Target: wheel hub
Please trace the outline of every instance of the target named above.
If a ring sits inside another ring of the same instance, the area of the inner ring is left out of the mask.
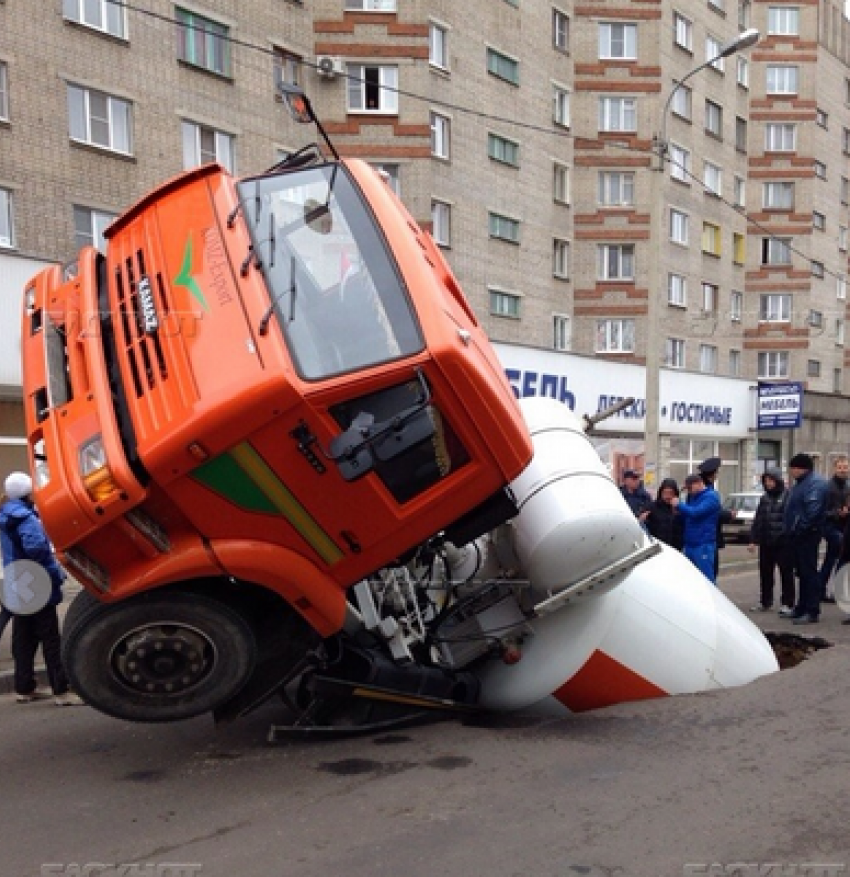
[[[134,630],[121,639],[113,649],[112,664],[117,676],[123,684],[140,693],[151,695],[172,695],[186,692],[201,682],[214,668],[216,661],[216,653],[213,643],[197,629],[176,624],[156,624]]]

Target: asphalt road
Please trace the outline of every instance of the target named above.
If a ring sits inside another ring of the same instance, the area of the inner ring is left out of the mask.
[[[216,731],[206,719],[168,726],[142,726],[113,721],[87,708],[59,709],[48,702],[17,706],[10,695],[0,697],[0,777],[0,873],[5,877],[193,874],[202,877],[383,877],[439,875],[510,877],[660,877],[684,874],[850,874],[850,838],[847,833],[850,702],[850,630],[835,607],[826,607],[821,625],[804,629],[836,644],[813,652],[801,665],[734,690],[622,705],[557,721],[507,716],[500,724],[463,725],[455,721],[345,741],[266,743],[268,726],[284,717],[275,704],[227,729]],[[741,605],[753,603],[756,576],[728,571],[721,578],[722,589]],[[755,617],[766,630],[794,630],[773,615]],[[762,866],[762,870],[731,868],[736,862]],[[800,869],[815,862],[827,870]]]

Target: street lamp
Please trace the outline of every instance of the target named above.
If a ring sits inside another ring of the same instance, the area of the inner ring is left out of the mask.
[[[677,82],[665,102],[661,116],[660,131],[653,139],[654,164],[651,168],[650,205],[651,212],[650,243],[655,239],[658,251],[649,257],[645,373],[645,441],[644,472],[647,485],[655,485],[660,456],[660,375],[661,351],[660,302],[662,275],[661,244],[665,235],[663,190],[662,186],[668,147],[667,134],[667,118],[674,96],[691,77],[717,61],[753,46],[761,36],[758,30],[751,28],[742,32],[733,40],[720,47],[718,54],[693,69]]]

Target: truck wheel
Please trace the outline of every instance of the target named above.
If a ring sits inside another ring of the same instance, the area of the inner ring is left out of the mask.
[[[103,604],[85,591],[78,595],[66,616],[62,639],[62,658],[72,688],[90,705],[112,717],[139,722],[163,722],[187,719],[208,712],[236,695],[253,671],[256,658],[256,643],[251,629],[241,615],[217,600],[184,592],[164,591],[141,595],[116,604]]]

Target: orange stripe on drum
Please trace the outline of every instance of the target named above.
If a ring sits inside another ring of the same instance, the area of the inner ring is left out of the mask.
[[[619,703],[667,696],[667,692],[618,661],[601,651],[595,650],[578,672],[553,693],[554,697],[572,712],[582,712]]]

